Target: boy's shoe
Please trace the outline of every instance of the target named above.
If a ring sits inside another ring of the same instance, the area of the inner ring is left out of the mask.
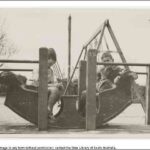
[[[56,118],[53,116],[49,116],[49,123],[55,123],[56,122]]]

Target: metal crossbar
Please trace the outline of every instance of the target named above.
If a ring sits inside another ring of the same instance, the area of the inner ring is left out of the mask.
[[[39,61],[37,60],[9,60],[1,59],[0,62],[3,63],[39,63]]]
[[[97,62],[97,65],[113,65],[126,66],[137,66],[141,67],[146,66],[144,67],[149,66],[150,66],[150,64],[146,63],[105,63]]]
[[[143,75],[148,75],[148,73],[144,72],[135,72],[136,74]]]
[[[34,70],[32,69],[9,69],[1,68],[0,71],[29,71],[30,72]]]

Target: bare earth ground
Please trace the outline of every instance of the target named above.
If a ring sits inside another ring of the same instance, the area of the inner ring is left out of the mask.
[[[4,105],[4,103],[5,97],[1,97],[0,100],[0,131],[1,137],[10,137],[15,134],[16,135],[20,134],[18,135],[21,137],[96,137],[94,138],[101,137],[111,137],[115,138],[120,137],[126,138],[133,137],[138,138],[137,134],[138,135],[143,137],[150,137],[150,126],[143,125],[145,124],[145,118],[143,110],[140,104],[133,104],[117,117],[109,122],[108,124],[101,129],[99,129],[95,131],[88,131],[81,129],[70,129],[66,130],[62,129],[50,129],[47,131],[38,131],[37,127],[25,120],[17,115]]]

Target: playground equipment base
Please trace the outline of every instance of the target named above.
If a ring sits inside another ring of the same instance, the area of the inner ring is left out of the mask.
[[[18,87],[8,89],[5,104],[8,107],[20,116],[30,122],[36,125],[37,125],[38,119],[38,101],[37,103],[38,96],[37,91],[33,91],[33,90],[18,86]],[[99,95],[100,99],[100,104],[97,106],[101,108],[99,110],[97,113],[96,124],[96,128],[99,128],[107,122],[115,117],[119,114],[127,107],[131,104],[130,94],[123,93],[124,89],[120,89],[118,92],[118,89],[112,89]],[[62,96],[62,104],[61,109],[58,115],[57,116],[55,121],[53,121],[49,120],[49,128],[71,129],[85,129],[85,117],[84,117],[77,111],[76,107],[77,97],[68,96],[68,97],[64,96],[63,98]],[[109,101],[107,101],[108,99],[109,97]]]

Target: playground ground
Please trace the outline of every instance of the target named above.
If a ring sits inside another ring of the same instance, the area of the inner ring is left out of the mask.
[[[96,131],[88,131],[81,129],[54,129],[50,129],[47,131],[38,131],[37,127],[20,117],[9,109],[4,104],[5,97],[0,97],[0,137],[9,137],[18,135],[21,137],[34,137],[36,134],[36,137],[90,137],[94,136],[95,138],[98,137],[113,137],[117,138],[118,136],[125,137],[130,138],[128,137],[133,137],[137,138],[142,136],[146,137],[150,137],[150,126],[143,125],[145,124],[145,118],[144,113],[140,104],[133,104],[130,106],[122,113],[114,119],[109,122],[106,126],[101,129],[97,129]]]

